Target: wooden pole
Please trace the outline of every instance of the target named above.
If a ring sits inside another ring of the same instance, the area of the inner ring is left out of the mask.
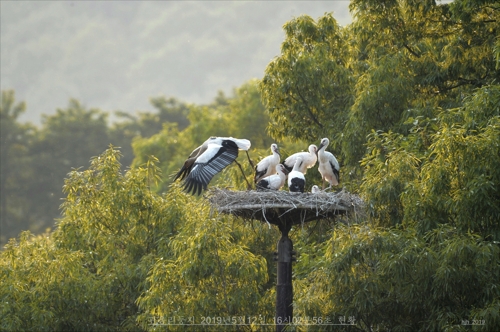
[[[291,225],[286,225],[279,228],[282,235],[277,245],[277,250],[278,254],[277,261],[277,274],[276,297],[276,317],[275,315],[276,332],[283,332],[286,326],[293,321],[293,306],[292,267],[292,261],[294,260],[293,253],[293,244],[288,235],[289,230],[291,229]]]
[[[316,220],[330,218],[339,215],[363,210],[363,201],[357,196],[346,192],[330,193],[323,192],[316,195],[305,193],[299,195],[282,191],[252,191],[238,192],[227,190],[213,189],[209,201],[220,213],[231,214],[247,219],[254,219],[278,226],[281,233],[281,237],[277,244],[277,250],[275,258],[277,262],[276,301],[275,316],[276,332],[283,332],[288,325],[294,323],[293,312],[292,262],[295,261],[293,244],[288,235],[292,225],[297,225]]]

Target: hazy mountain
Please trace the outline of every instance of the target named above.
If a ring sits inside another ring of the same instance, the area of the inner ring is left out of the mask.
[[[351,20],[348,10],[349,1],[192,1],[0,1],[1,89],[15,89],[17,101],[27,101],[27,113],[21,118],[39,124],[41,114],[49,114],[67,105],[69,98],[76,98],[88,107],[97,107],[107,111],[120,110],[130,112],[152,109],[148,98],[159,95],[172,96],[188,102],[201,103],[210,102],[220,89],[229,94],[233,88],[254,77],[261,78],[267,63],[278,54],[284,36],[282,25],[292,18],[306,13],[315,19],[327,12],[333,12],[340,25],[348,24]]]

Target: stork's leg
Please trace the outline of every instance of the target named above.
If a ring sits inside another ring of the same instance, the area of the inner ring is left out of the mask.
[[[253,169],[255,169],[255,167],[251,159],[250,158],[247,150],[245,150],[247,157],[252,168]]]
[[[247,190],[251,190],[252,188],[250,184],[247,179],[242,167],[235,159],[234,161],[239,167],[245,180],[247,183]]]
[[[325,188],[325,180],[326,179],[322,178],[322,192]]]

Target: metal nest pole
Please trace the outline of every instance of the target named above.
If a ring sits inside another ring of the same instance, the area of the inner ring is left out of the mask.
[[[277,332],[283,331],[288,324],[293,323],[293,308],[292,263],[295,259],[292,240],[287,236],[293,225],[301,224],[315,220],[331,218],[338,215],[348,214],[356,214],[362,211],[363,201],[356,195],[351,194],[343,190],[337,193],[320,192],[316,193],[292,193],[284,191],[232,191],[224,189],[212,188],[209,193],[208,199],[212,207],[220,213],[229,214],[247,219],[253,219],[277,226],[282,234],[277,246],[277,274],[276,297],[276,309],[275,320]]]

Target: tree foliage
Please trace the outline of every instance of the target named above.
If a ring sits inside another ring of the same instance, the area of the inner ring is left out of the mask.
[[[261,256],[257,256],[235,241],[231,233],[235,231],[226,218],[207,218],[207,209],[203,208],[189,216],[178,235],[170,242],[168,254],[174,257],[159,257],[152,267],[146,280],[151,287],[136,301],[145,312],[139,319],[145,328],[151,317],[195,317],[199,323],[199,317],[222,317],[238,317],[265,313],[272,316],[269,304],[262,301],[267,289],[266,285],[268,277],[266,260]],[[228,323],[227,329],[231,331],[235,328]],[[184,330],[186,326],[178,328]]]
[[[143,288],[137,286],[146,276],[156,248],[176,233],[176,208],[166,204],[166,200],[151,193],[149,186],[158,176],[154,161],[124,174],[120,172],[119,152],[110,147],[106,152],[92,160],[89,170],[71,172],[65,182],[64,190],[67,196],[62,205],[64,215],[59,222],[57,230],[48,236],[31,237],[29,233],[25,233],[18,242],[12,239],[2,254],[1,266],[2,279],[10,282],[2,283],[1,293],[3,316],[10,318],[2,321],[3,330],[121,330],[134,329],[137,309],[134,301]]]
[[[499,183],[499,119],[498,55],[497,50],[500,7],[494,2],[459,1],[449,5],[436,5],[431,2],[359,0],[350,3],[356,20],[342,32],[353,46],[348,52],[344,66],[353,76],[351,103],[346,104],[345,120],[335,135],[342,138],[334,147],[344,161],[343,173],[355,181],[347,184],[350,189],[359,191],[366,201],[369,217],[365,225],[338,227],[326,246],[319,246],[319,258],[309,266],[310,275],[296,275],[300,293],[297,305],[303,317],[320,312],[325,316],[356,316],[361,330],[451,330],[472,327],[464,323],[480,322],[473,329],[499,329],[498,259]],[[269,65],[261,85],[263,96],[270,109],[271,121],[283,120],[272,108],[282,102],[282,109],[303,107],[305,101],[295,100],[282,77],[287,74],[289,82],[301,80],[301,74],[288,68],[277,69],[276,63],[283,63],[296,54],[287,47],[292,39],[288,33],[280,56]],[[301,120],[290,116],[280,128],[295,138],[300,137]],[[302,24],[310,27],[307,35],[312,41],[317,29],[316,24]],[[324,124],[332,127],[338,125],[337,118],[325,117]],[[309,94],[308,104],[318,103],[321,99]],[[292,22],[312,22],[308,17],[302,17]],[[316,114],[318,118],[328,113],[324,111]],[[312,141],[320,127],[316,125]]]
[[[14,236],[20,232],[23,228],[16,224],[16,220],[27,218],[26,211],[23,209],[28,202],[26,197],[29,192],[28,185],[28,179],[33,176],[33,170],[29,169],[26,164],[32,161],[29,150],[36,131],[34,127],[28,124],[19,124],[18,117],[25,111],[26,107],[25,103],[19,102],[16,104],[14,91],[2,91],[0,111],[0,212],[0,243],[6,243],[8,238]]]
[[[476,88],[498,81],[498,58],[494,50],[498,41],[498,9],[495,2],[478,2],[471,5],[435,5],[430,2],[400,1],[371,1],[361,0],[351,2],[350,6],[355,18],[351,25],[341,29],[328,14],[316,22],[304,15],[285,24],[286,38],[282,45],[281,54],[268,65],[261,86],[264,100],[270,111],[272,122],[278,124],[270,133],[275,139],[284,135],[313,141],[321,134],[335,138],[334,149],[343,159],[349,172],[355,171],[365,152],[366,137],[372,129],[405,133],[407,128],[404,124],[409,116],[434,117],[439,108],[453,108],[461,105],[463,96],[471,93]],[[468,21],[460,20],[467,11]],[[310,130],[302,130],[305,122]],[[467,8],[463,12],[457,8]]]
[[[123,173],[119,162],[120,152],[111,146],[102,154],[93,158],[89,170],[75,170],[69,173],[63,188],[66,198],[61,206],[63,214],[54,232],[36,237],[25,231],[18,241],[11,239],[1,256],[0,273],[3,281],[0,290],[0,311],[3,317],[1,328],[5,330],[132,330],[153,328],[152,321],[169,317],[189,316],[216,315],[244,316],[249,313],[271,315],[268,297],[270,286],[267,265],[258,243],[269,246],[269,230],[259,239],[263,226],[258,225],[253,229],[245,224],[232,229],[229,217],[206,218],[209,206],[201,206],[177,186],[165,195],[156,194],[152,189],[162,179],[156,158]],[[244,237],[247,247],[238,242]],[[256,254],[252,253],[247,246],[252,247]]]
[[[166,191],[171,182],[171,178],[167,177],[177,172],[191,151],[200,145],[210,136],[238,137],[249,139],[252,143],[252,151],[266,151],[261,153],[265,155],[269,154],[269,147],[274,141],[266,134],[266,128],[269,122],[269,116],[261,102],[257,80],[251,80],[234,90],[234,95],[229,98],[220,93],[211,105],[190,105],[187,117],[189,125],[182,130],[173,124],[165,124],[161,131],[151,137],[139,137],[132,142],[136,158],[133,165],[141,164],[152,154],[160,160],[163,173],[167,175],[163,180],[158,189],[160,191]],[[252,168],[245,153],[241,152],[238,160],[245,170],[245,177],[241,176],[241,171],[236,167],[235,171],[227,169],[223,172],[231,174],[230,178],[237,179],[237,181],[226,181],[226,185],[236,186],[243,189],[247,187],[245,179],[252,181]],[[218,177],[211,183],[216,183]],[[255,165],[258,160],[254,160]]]
[[[90,169],[70,171],[63,187],[66,196],[56,231],[38,236],[23,232],[18,240],[12,239],[0,255],[0,296],[1,330],[186,330],[190,316],[198,323],[202,317],[227,317],[231,322],[227,330],[237,329],[232,318],[251,315],[273,316],[275,271],[272,255],[279,233],[260,223],[246,223],[232,217],[217,215],[204,201],[185,194],[168,176],[177,170],[189,153],[211,135],[242,137],[252,140],[251,159],[268,155],[272,136],[281,147],[283,157],[325,137],[331,138],[331,149],[339,158],[344,186],[363,196],[367,213],[339,220],[335,223],[319,222],[292,228],[290,234],[299,253],[294,270],[294,313],[296,317],[348,318],[356,324],[338,329],[413,331],[500,330],[500,169],[500,102],[498,37],[500,8],[495,1],[459,1],[439,6],[432,1],[353,0],[350,7],[356,21],[341,28],[329,13],[316,21],[304,15],[287,22],[281,54],[270,63],[261,82],[251,81],[236,89],[232,98],[220,93],[211,105],[188,105],[161,98],[153,102],[167,120],[160,128],[157,115],[149,114],[116,127],[130,131],[119,139],[132,138],[135,157],[132,167],[124,172],[117,148],[111,147],[92,159]],[[48,147],[59,141],[93,142],[83,134],[93,131],[105,139],[105,114],[97,110],[86,111],[76,102],[53,118],[46,118],[47,127],[37,132],[15,122],[24,104],[15,105],[12,94],[6,94],[2,106],[2,128],[10,130],[6,141],[2,130],[2,154],[28,158],[31,147],[24,138],[36,133]],[[251,181],[252,167],[241,153],[244,177],[238,167],[228,167],[210,184],[246,190],[245,178]],[[63,143],[52,161],[60,164],[71,149]],[[320,183],[317,170],[308,171],[308,184]],[[2,169],[17,175],[14,162],[2,163]],[[258,330],[261,326],[238,326],[243,330]],[[182,319],[178,325],[168,325],[170,319]],[[332,330],[325,325],[314,330]],[[295,329],[307,331],[307,325]]]
[[[399,229],[386,229],[360,225],[362,226],[338,227],[324,249],[324,255],[317,258],[313,264],[304,293],[297,301],[301,316],[314,315],[355,317],[359,329],[369,331],[375,329],[402,331],[457,330],[466,321],[478,321],[476,329],[495,330],[498,326],[498,312],[492,314],[494,308],[498,308],[499,291],[498,284],[500,269],[498,262],[499,248],[497,244],[487,241],[476,235],[464,233],[449,225],[440,226],[422,237],[413,228]]]
[[[30,153],[36,164],[36,177],[30,179],[30,196],[32,201],[38,200],[38,204],[34,205],[30,212],[33,218],[42,222],[46,225],[51,225],[54,218],[59,217],[59,207],[61,199],[61,188],[64,182],[63,180],[72,167],[77,168],[86,165],[90,158],[102,152],[109,143],[106,118],[107,114],[97,109],[87,110],[78,100],[70,100],[67,108],[57,110],[56,114],[43,117],[43,125],[37,138],[30,147]]]
[[[176,124],[180,130],[184,129],[188,124],[187,116],[189,112],[189,108],[187,104],[172,97],[168,98],[164,96],[159,96],[150,99],[151,104],[156,108],[156,113],[146,112],[137,112],[136,116],[118,110],[115,114],[119,120],[112,125],[109,130],[110,141],[115,145],[120,147],[123,154],[122,163],[130,167],[134,158],[134,152],[131,144],[134,138],[139,137],[150,137],[159,132],[165,123],[172,124]]]
[[[497,166],[500,161],[500,126],[500,92],[499,85],[482,87],[466,100],[463,106],[440,114],[434,119],[410,118],[411,127],[409,136],[393,133],[371,133],[367,146],[371,152],[363,159],[362,164],[366,169],[364,182],[361,187],[369,204],[375,219],[380,226],[391,226],[406,222],[418,221],[417,227],[423,233],[431,230],[440,224],[451,224],[465,232],[473,232],[495,241],[500,241],[498,223],[500,216],[500,197],[497,189],[500,182],[500,173]]]
[[[271,120],[269,131],[272,137],[276,139],[290,138],[308,140],[317,140],[320,135],[341,138],[337,135],[343,128],[347,109],[352,102],[350,91],[353,87],[352,73],[347,64],[349,59],[348,44],[344,29],[340,27],[331,15],[327,14],[314,22],[309,16],[301,16],[286,23],[283,27],[286,35],[281,47],[281,55],[269,63],[261,83],[262,97],[270,112]]]
[[[108,125],[108,113],[95,108],[89,109],[77,100],[71,99],[66,108],[58,109],[54,115],[42,117],[42,126],[38,128],[28,123],[24,124],[19,122],[19,115],[23,113],[26,107],[24,102],[15,103],[14,91],[2,91],[2,134],[1,184],[2,188],[1,203],[1,226],[0,243],[5,244],[9,238],[26,229],[39,233],[54,226],[54,219],[59,217],[60,194],[65,175],[72,169],[85,166],[90,158],[99,154],[111,143],[121,148],[123,168],[130,166],[134,158],[132,147],[132,140],[137,136],[148,137],[160,130],[163,125],[186,127],[188,106],[174,98],[156,97],[151,100],[157,109],[157,113],[141,112],[134,116],[117,112],[118,122]]]

